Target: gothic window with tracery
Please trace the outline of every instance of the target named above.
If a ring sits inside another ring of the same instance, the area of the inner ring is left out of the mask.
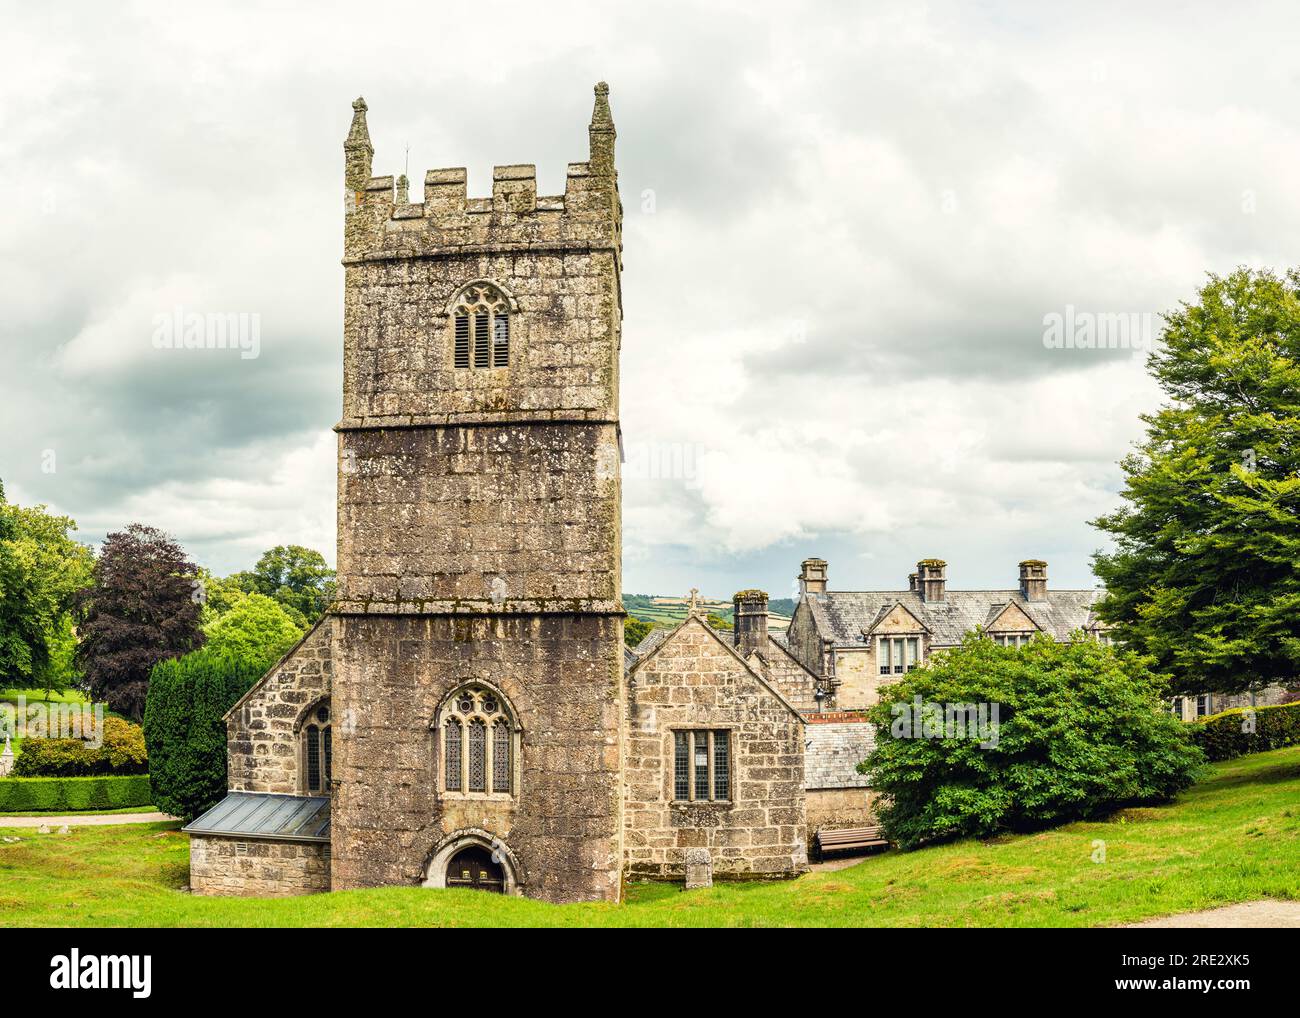
[[[308,794],[328,794],[332,765],[332,730],[329,705],[327,700],[315,706],[309,711],[301,735],[302,770],[304,791]]]
[[[468,369],[504,368],[509,366],[510,326],[508,301],[497,288],[487,283],[474,283],[464,289],[453,313],[454,331],[454,364],[456,368]]]
[[[480,685],[469,685],[458,690],[446,700],[440,714],[443,771],[442,788],[447,793],[505,796],[514,795],[514,773],[519,734],[509,707],[496,692]]]

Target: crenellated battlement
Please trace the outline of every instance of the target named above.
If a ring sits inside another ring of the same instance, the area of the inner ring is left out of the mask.
[[[614,127],[609,113],[607,87],[599,83],[590,130],[590,159],[568,164],[564,195],[538,196],[535,164],[498,165],[493,168],[491,196],[470,197],[467,192],[467,173],[464,167],[430,169],[425,176],[422,202],[410,202],[407,177],[370,176],[372,155],[364,99],[353,103],[354,117],[344,149],[348,181],[344,264],[392,258],[432,256],[478,248],[549,247],[564,251],[620,250],[622,212],[613,165]]]

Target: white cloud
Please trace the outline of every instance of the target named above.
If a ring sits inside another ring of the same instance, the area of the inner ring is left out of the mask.
[[[1101,541],[1086,522],[1114,504],[1122,458],[1158,395],[1133,359],[1044,350],[1042,315],[1064,310],[1160,312],[1191,296],[1205,271],[1293,262],[1300,207],[1291,169],[1300,160],[1299,83],[1279,42],[1300,20],[1293,6],[1267,5],[1249,19],[1210,1],[1181,6],[1175,33],[1165,12],[1104,3],[1080,11],[1029,4],[711,4],[639,10],[576,2],[559,14],[523,2],[500,4],[491,17],[528,45],[442,48],[428,60],[429,6],[402,2],[363,20],[346,4],[254,12],[214,3],[179,16],[165,6],[25,8],[5,22],[12,58],[0,65],[0,177],[12,199],[0,245],[0,426],[9,437],[0,467],[10,492],[59,505],[95,537],[137,518],[164,526],[218,570],[243,567],[274,542],[333,548],[333,425],[339,404],[341,145],[355,95],[367,95],[378,174],[425,168],[466,164],[473,193],[485,193],[493,163],[536,162],[543,191],[561,188],[565,164],[584,155],[591,82],[610,80],[626,216],[622,417],[629,451],[702,449],[685,476],[627,476],[623,527],[628,590],[765,584],[783,590],[800,557],[833,546],[845,582],[900,584],[909,558],[942,553],[969,585],[1001,581],[1016,548],[1052,554],[1054,574],[1085,582],[1087,555]],[[161,357],[149,345],[153,316],[175,307],[261,314],[264,355],[256,361]],[[475,6],[439,9],[438,22],[482,17]],[[39,472],[44,448],[59,453],[58,474]],[[643,190],[655,191],[655,214],[641,211]]]

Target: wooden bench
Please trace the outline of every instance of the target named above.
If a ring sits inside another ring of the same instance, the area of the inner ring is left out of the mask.
[[[815,836],[817,857],[820,858],[830,851],[848,851],[876,847],[888,847],[888,841],[883,837],[882,826],[876,826],[828,830],[819,828]]]

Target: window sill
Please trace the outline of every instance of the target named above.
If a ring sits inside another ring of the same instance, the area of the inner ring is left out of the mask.
[[[494,793],[472,792],[444,791],[440,793],[440,798],[447,801],[466,801],[511,803],[515,802],[515,795],[508,793]]]

